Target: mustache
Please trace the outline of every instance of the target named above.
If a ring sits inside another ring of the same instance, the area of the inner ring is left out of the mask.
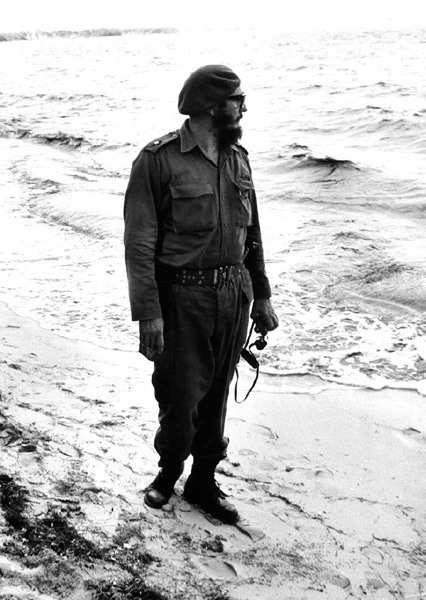
[[[233,117],[233,116],[225,113],[219,112],[213,116],[213,125],[215,129],[219,131],[224,128],[231,126],[235,126],[235,123],[239,123],[241,116],[237,117]]]

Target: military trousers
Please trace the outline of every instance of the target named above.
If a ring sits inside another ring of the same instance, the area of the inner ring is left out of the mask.
[[[183,462],[192,454],[196,462],[214,466],[226,456],[229,439],[224,436],[225,422],[229,389],[241,351],[246,339],[249,316],[250,303],[242,289],[241,277],[237,276],[218,289],[212,286],[194,285],[158,284],[164,322],[164,352],[155,361],[152,381],[159,407],[159,427],[156,433],[154,445],[160,457],[159,466],[163,468],[173,467]]]

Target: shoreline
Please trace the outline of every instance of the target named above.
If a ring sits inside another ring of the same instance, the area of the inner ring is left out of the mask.
[[[231,441],[228,458],[218,468],[218,481],[232,497],[243,519],[235,527],[214,523],[180,497],[190,460],[166,510],[155,511],[143,505],[143,491],[157,471],[157,456],[151,444],[157,424],[157,410],[150,381],[151,365],[136,353],[100,349],[92,344],[64,338],[17,314],[0,302],[0,330],[4,352],[0,366],[0,433],[2,472],[29,492],[28,519],[39,520],[52,512],[61,514],[82,536],[104,550],[151,557],[139,568],[140,580],[165,598],[268,600],[283,598],[326,599],[361,598],[426,598],[426,529],[424,468],[426,464],[426,399],[414,392],[387,389],[376,391],[330,384],[312,376],[294,377],[291,393],[275,378],[261,374],[257,386],[244,404],[236,404],[230,394],[227,429]],[[0,593],[9,597],[50,598],[93,598],[93,582],[135,582],[136,574],[104,557],[89,562],[67,555],[68,571],[48,543],[37,560],[9,551],[24,543],[18,530],[13,530],[0,510],[0,566],[3,576]],[[239,396],[251,383],[252,372],[240,371]]]
[[[416,388],[419,393],[426,394],[426,350],[419,351],[418,345],[424,345],[424,311],[411,312],[405,305],[392,300],[394,296],[424,298],[424,261],[419,262],[418,276],[410,270],[416,257],[422,256],[423,232],[409,220],[398,218],[398,229],[395,215],[384,218],[382,212],[334,205],[313,207],[293,199],[288,204],[285,226],[278,232],[273,228],[281,219],[282,204],[267,202],[262,211],[262,224],[268,256],[267,271],[274,289],[274,303],[281,325],[260,357],[261,369],[282,374],[309,372],[326,380],[378,389],[388,386]],[[5,201],[1,211],[5,231],[0,244],[3,296],[18,313],[30,316],[61,334],[132,351],[137,342],[137,328],[130,321],[121,235],[122,219],[122,198],[116,194],[121,184],[115,177],[108,177],[108,185],[98,194],[93,189],[93,181],[76,176],[76,154],[47,145],[36,145],[28,140],[0,139],[0,151],[7,167],[0,183],[5,192]],[[394,271],[385,267],[402,253],[408,269],[389,277]],[[79,154],[79,173],[88,173],[84,155]],[[46,178],[46,173],[55,173],[55,181]],[[369,281],[376,269],[379,276]],[[393,231],[389,238],[381,231]]]

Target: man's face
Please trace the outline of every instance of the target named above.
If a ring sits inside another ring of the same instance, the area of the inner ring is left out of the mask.
[[[219,146],[223,148],[235,143],[241,139],[242,135],[242,129],[239,123],[244,113],[247,109],[245,105],[243,92],[239,86],[226,101],[221,106],[217,107],[212,117],[213,126],[219,142]]]

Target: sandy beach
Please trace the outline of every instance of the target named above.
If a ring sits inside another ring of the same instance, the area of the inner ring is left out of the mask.
[[[3,351],[0,367],[1,514],[0,519],[0,598],[60,599],[109,598],[252,600],[373,598],[378,599],[426,599],[426,398],[412,391],[386,389],[375,391],[327,383],[313,377],[275,377],[261,374],[257,387],[246,402],[238,405],[230,398],[227,432],[231,440],[228,458],[219,468],[218,481],[234,499],[242,518],[235,527],[216,523],[182,499],[182,490],[189,464],[165,510],[155,511],[143,505],[143,491],[157,471],[157,457],[151,444],[158,420],[150,380],[151,365],[136,353],[106,350],[84,342],[74,341],[40,328],[35,321],[18,316],[4,304],[0,304],[0,332]],[[239,398],[251,383],[253,373],[240,368]],[[18,520],[19,498],[25,498]]]

